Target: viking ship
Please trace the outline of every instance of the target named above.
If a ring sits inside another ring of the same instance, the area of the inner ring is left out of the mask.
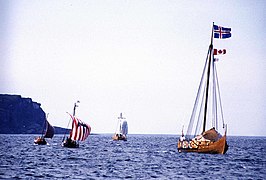
[[[70,122],[72,119],[72,127],[68,137],[65,140],[65,134],[62,142],[62,146],[64,147],[71,148],[78,148],[79,146],[79,141],[85,141],[88,136],[90,135],[91,129],[90,125],[82,121],[75,116],[76,107],[78,107],[77,102],[78,104],[80,102],[78,101],[75,103],[74,104],[73,115],[72,115],[68,113],[70,117]]]
[[[42,133],[41,137],[37,137],[34,141],[35,144],[42,145],[46,145],[47,143],[45,139],[46,138],[53,138],[54,134],[54,127],[50,125],[47,119],[48,119],[48,113],[47,115],[44,122]]]
[[[115,133],[112,138],[112,139],[116,141],[118,140],[122,140],[126,141],[127,139],[128,129],[128,125],[126,120],[124,119],[127,119],[123,117],[121,112],[120,115],[118,118],[118,125],[116,129]]]
[[[227,126],[224,122],[223,114],[220,91],[219,86],[216,65],[217,61],[214,57],[213,37],[218,38],[220,34],[222,39],[231,37],[231,28],[227,28],[219,27],[213,24],[211,39],[211,43],[209,47],[206,60],[196,98],[187,131],[185,136],[182,129],[182,134],[178,141],[178,152],[195,152],[199,153],[220,154],[225,154],[228,149],[227,141],[226,140]],[[223,136],[218,132],[223,132]]]

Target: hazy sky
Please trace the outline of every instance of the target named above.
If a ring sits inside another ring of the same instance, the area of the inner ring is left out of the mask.
[[[180,134],[183,125],[187,128],[210,41],[212,23],[223,26],[232,28],[232,38],[224,40],[214,40],[214,48],[227,48],[227,54],[219,57],[217,65],[225,121],[228,125],[228,135],[266,135],[266,83],[265,79],[266,75],[265,46],[266,38],[266,1],[230,1],[192,1],[160,0],[133,0],[47,1],[15,0],[13,1],[0,1],[0,63],[0,93],[7,94],[18,94],[24,97],[29,97],[40,103],[44,111],[49,113],[49,120],[52,125],[66,127],[69,118],[65,111],[72,112],[73,104],[77,99],[81,102],[76,112],[79,118],[91,125],[93,133],[113,133],[116,127],[117,119],[121,111],[127,119],[129,127],[129,133],[147,133]]]

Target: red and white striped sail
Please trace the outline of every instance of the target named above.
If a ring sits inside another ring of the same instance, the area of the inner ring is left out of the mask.
[[[83,122],[79,119],[69,114],[71,116],[72,120],[72,129],[70,133],[70,138],[73,140],[83,141],[90,135],[91,129],[90,125],[87,124]]]

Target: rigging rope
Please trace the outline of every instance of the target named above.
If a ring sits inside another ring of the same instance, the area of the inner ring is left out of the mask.
[[[217,83],[217,87],[219,98],[219,102],[221,111],[221,115],[222,119],[223,128],[225,128],[224,119],[223,115],[223,111],[221,99],[220,91],[218,79],[216,68],[216,66],[214,66],[215,74],[215,78]]]
[[[216,127],[214,128],[218,129],[217,114],[217,99],[216,92],[217,94],[216,88],[216,84],[215,71],[215,67],[214,69],[215,64],[213,60],[212,64],[213,72],[212,70],[213,74],[212,72],[213,84],[213,95],[212,99],[213,97],[212,112],[212,127]]]
[[[70,116],[70,118],[68,122],[67,129],[66,127],[65,131],[62,142],[65,140],[66,133],[67,133],[70,122],[72,120]]]
[[[194,106],[192,112],[189,124],[187,131],[186,136],[190,136],[188,137],[190,138],[193,126],[195,117],[195,113],[197,109],[199,97],[202,87],[202,83],[204,78],[208,60],[208,56],[210,53],[210,49],[208,49],[207,55],[203,71],[201,79],[198,90],[195,102],[194,101]]]
[[[200,116],[203,115],[202,111],[204,108],[205,93],[206,91],[206,82],[205,82],[203,94],[201,103],[200,108],[200,110],[198,116],[197,124],[195,130],[194,136],[198,135],[199,134],[202,122],[202,118],[204,118]]]

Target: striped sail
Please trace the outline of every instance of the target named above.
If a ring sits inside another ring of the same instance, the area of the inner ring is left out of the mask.
[[[69,114],[71,116],[72,120],[72,129],[70,134],[70,138],[73,140],[84,141],[89,135],[91,131],[91,127],[87,124],[83,122],[79,119]]]

